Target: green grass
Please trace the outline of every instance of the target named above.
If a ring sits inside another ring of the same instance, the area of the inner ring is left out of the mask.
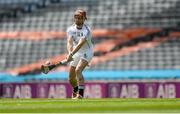
[[[27,113],[27,112],[32,113],[36,112],[43,113],[51,113],[49,112],[57,113],[61,113],[59,112],[66,113],[72,113],[70,112],[77,113],[81,112],[83,113],[92,112],[96,113],[105,112],[109,113],[118,112],[126,112],[131,113],[135,112],[150,113],[156,112],[169,113],[169,112],[174,113],[179,112],[180,114],[180,99],[84,99],[80,100],[64,99],[0,99],[0,112],[11,113],[9,112],[20,113],[20,112]]]

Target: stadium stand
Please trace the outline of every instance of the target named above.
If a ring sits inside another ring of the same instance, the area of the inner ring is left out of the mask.
[[[67,27],[72,24],[72,18],[74,10],[79,7],[86,9],[88,13],[88,23],[93,29],[93,37],[95,45],[95,58],[92,63],[92,67],[87,69],[92,71],[99,70],[132,70],[179,69],[180,67],[180,57],[179,59],[180,52],[179,48],[180,42],[179,36],[180,10],[180,1],[176,0],[112,0],[114,1],[106,0],[0,0],[0,6],[1,10],[0,14],[2,18],[0,21],[0,72],[8,71],[15,72],[15,74],[19,74],[40,73],[39,69],[41,64],[47,59],[53,60],[54,62],[63,58],[66,51],[66,36],[65,32]],[[63,68],[56,69],[61,71],[67,68]],[[172,33],[177,32],[177,35]]]
[[[122,69],[127,70],[140,69],[138,70],[145,69],[179,69],[180,65],[179,52],[179,45],[180,39],[178,38],[172,38],[161,44],[153,48],[149,48],[147,49],[141,45],[140,45],[143,49],[140,50],[135,53],[130,53],[129,55],[121,56],[117,57],[112,60],[102,63],[98,64],[93,66],[92,69],[101,70],[107,70],[105,69],[113,70],[117,70]],[[151,44],[146,44],[146,46],[149,45],[153,47],[153,45]],[[157,43],[157,41],[154,42]],[[121,53],[119,52],[118,52],[119,54]],[[126,52],[128,51],[127,49]],[[110,56],[112,56],[111,54]],[[164,53],[165,52],[167,53]]]
[[[55,4],[51,4],[51,1],[47,2],[49,0],[44,0],[47,4],[45,8],[40,8],[33,11],[33,13],[27,15],[19,16],[19,20],[15,22],[11,21],[2,23],[1,30],[28,30],[35,30],[33,31],[42,30],[66,30],[66,27],[70,25],[72,21],[73,12],[77,7],[81,7],[85,8],[88,12],[89,18],[89,24],[94,28],[118,28],[147,27],[154,27],[158,28],[167,27],[177,27],[177,23],[179,23],[178,9],[179,5],[179,0],[148,0],[150,1],[140,0],[135,1],[133,0],[114,0],[113,2],[106,0],[84,0],[87,2],[83,2],[83,0],[63,0],[60,2]],[[38,3],[42,2],[40,0]]]

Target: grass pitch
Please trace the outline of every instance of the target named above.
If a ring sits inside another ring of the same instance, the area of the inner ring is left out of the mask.
[[[119,112],[126,113],[126,112],[131,113],[135,112],[148,113],[155,113],[153,112],[161,113],[180,113],[180,99],[83,99],[79,100],[65,99],[0,99],[0,112],[7,113],[12,113],[10,112],[17,113],[37,113],[35,112],[42,113],[92,113],[90,112],[97,113],[115,113]]]

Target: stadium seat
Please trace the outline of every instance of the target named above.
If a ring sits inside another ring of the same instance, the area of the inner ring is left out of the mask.
[[[84,0],[0,0],[0,14],[2,18],[0,21],[0,59],[0,71],[6,71],[15,68],[22,68],[22,66],[27,66],[35,63],[40,64],[39,61],[43,61],[46,59],[55,57],[66,53],[66,28],[73,23],[73,13],[76,8],[80,7],[87,10],[88,19],[87,23],[92,27],[94,43],[96,44],[95,52],[103,52],[103,54],[99,54],[105,61],[98,63],[98,62],[89,70],[95,70],[100,69],[109,70],[114,69],[118,70],[125,69],[178,69],[180,65],[178,56],[180,52],[178,48],[180,34],[179,36],[180,4],[179,0],[115,0],[111,1],[107,0],[85,0],[87,2],[83,2]],[[122,52],[123,48],[130,48],[131,46],[140,47],[142,48],[134,53]],[[153,41],[159,42],[159,40],[167,38],[168,36],[168,41],[162,42],[156,47],[151,47],[150,43]],[[144,47],[140,44],[147,43],[151,48],[147,49],[143,49]],[[111,58],[113,51],[118,55],[124,55],[122,56],[115,56],[115,58]],[[103,58],[106,53],[109,56]],[[109,45],[104,48],[107,43]],[[35,68],[38,68],[35,64]],[[6,10],[2,9],[6,8]]]

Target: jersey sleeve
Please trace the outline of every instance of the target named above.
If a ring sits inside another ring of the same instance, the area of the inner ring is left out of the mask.
[[[67,36],[68,38],[72,38],[73,36],[72,31],[69,27],[66,31]]]
[[[87,27],[87,29],[83,31],[83,35],[82,38],[88,39],[87,38],[89,37],[90,33],[90,29]]]

